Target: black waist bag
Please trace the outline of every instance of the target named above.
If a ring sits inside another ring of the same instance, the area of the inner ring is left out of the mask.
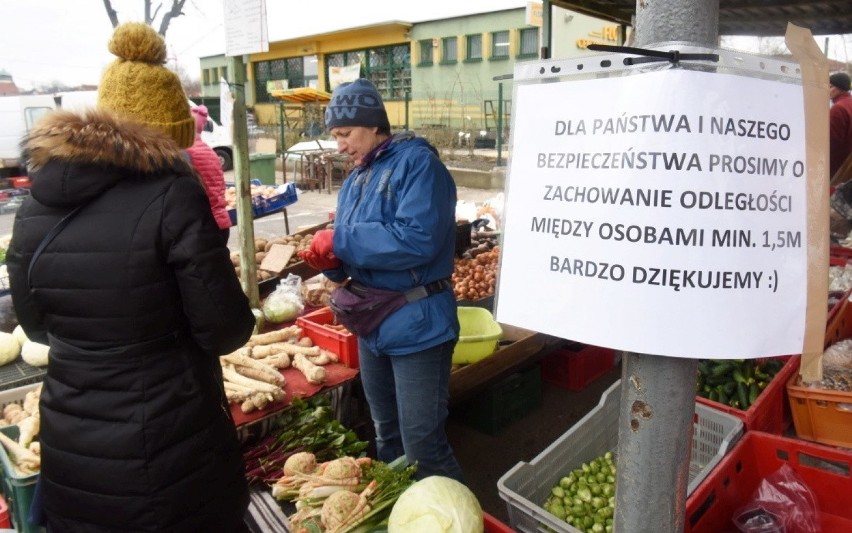
[[[373,288],[351,280],[345,285],[334,290],[331,295],[329,305],[338,323],[357,336],[365,336],[371,333],[390,315],[408,303],[413,302],[451,288],[450,280],[444,279],[410,289],[402,292]]]

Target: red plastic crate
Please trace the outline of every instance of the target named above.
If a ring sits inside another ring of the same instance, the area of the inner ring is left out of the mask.
[[[542,379],[546,382],[573,391],[580,391],[614,367],[614,350],[590,345],[578,344],[573,344],[556,350],[542,359],[541,364]]]
[[[341,363],[351,368],[359,368],[357,336],[351,333],[343,332],[327,326],[334,323],[334,317],[330,307],[324,307],[311,313],[298,317],[296,323],[313,342],[321,348],[336,353],[339,357]]]
[[[24,176],[22,177],[10,177],[9,179],[11,183],[13,188],[27,188],[31,186],[31,181],[29,177]]]
[[[800,354],[791,356],[782,356],[777,358],[786,360],[785,364],[761,393],[753,404],[746,410],[739,409],[698,396],[696,396],[696,401],[717,410],[733,415],[743,421],[744,426],[747,431],[761,431],[776,434],[783,434],[792,423],[791,409],[787,398],[787,382],[790,377],[797,373],[800,362]]]
[[[849,498],[852,493],[852,452],[829,447],[809,442],[756,431],[749,431],[718,465],[687,500],[684,533],[724,533],[738,531],[732,521],[733,513],[749,501],[760,482],[786,463],[795,470],[805,484],[814,492],[819,510],[822,533],[847,533],[852,531],[852,508]]]
[[[8,505],[4,497],[0,495],[0,529],[13,529],[12,524],[11,517]]]
[[[507,525],[501,522],[489,514],[483,511],[484,523],[484,533],[516,533],[516,531]]]

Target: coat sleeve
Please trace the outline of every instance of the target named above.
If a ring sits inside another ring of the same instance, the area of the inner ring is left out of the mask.
[[[11,241],[6,255],[6,260],[10,290],[17,319],[29,339],[44,344],[48,344],[47,329],[43,316],[29,288],[28,275],[29,265],[35,250],[52,227],[62,218],[62,214],[45,212],[40,214],[32,214],[35,208],[33,199],[28,198],[16,213]]]
[[[167,261],[173,268],[183,300],[184,313],[188,317],[193,338],[208,353],[216,356],[228,353],[245,344],[254,329],[255,319],[247,298],[244,294],[229,258],[229,249],[224,245],[209,208],[209,203],[202,187],[193,178],[183,178],[176,181],[166,194],[164,201],[163,236]]]
[[[454,183],[449,172],[440,160],[425,149],[408,162],[404,177],[397,182],[398,206],[392,220],[388,222],[379,221],[361,222],[334,227],[334,253],[345,263],[356,265],[361,268],[387,270],[404,270],[428,264],[441,253],[446,244],[444,237],[447,227],[454,224],[456,196]]]

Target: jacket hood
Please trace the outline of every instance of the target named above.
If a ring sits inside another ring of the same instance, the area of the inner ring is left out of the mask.
[[[93,109],[78,114],[61,110],[52,112],[39,121],[22,143],[25,155],[31,167],[32,196],[42,204],[58,207],[76,206],[97,196],[121,180],[142,178],[165,173],[195,174],[182,151],[172,139],[156,130],[121,117],[108,111]]]
[[[413,132],[407,131],[395,134],[394,134],[388,147],[376,156],[378,158],[384,152],[391,153],[398,149],[409,149],[417,147],[425,147],[439,157],[439,151],[425,139],[421,137],[417,137]]]

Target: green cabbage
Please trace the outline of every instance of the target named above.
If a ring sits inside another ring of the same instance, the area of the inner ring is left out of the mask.
[[[295,320],[303,310],[303,306],[293,299],[285,295],[277,295],[273,293],[264,303],[262,307],[262,311],[265,319],[271,323],[280,323]]]
[[[388,533],[484,533],[484,519],[481,507],[476,497],[470,489],[458,481],[442,476],[430,476],[414,483],[400,495],[389,516]]]

